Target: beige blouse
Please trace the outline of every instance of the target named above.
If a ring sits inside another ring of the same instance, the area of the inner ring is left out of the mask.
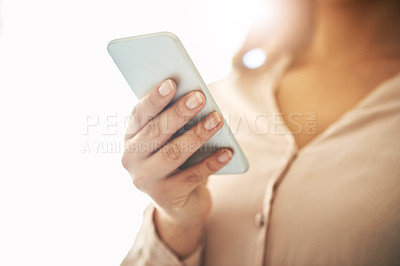
[[[261,75],[257,74],[247,79],[234,72],[227,78],[211,86],[214,97],[249,160],[250,167],[247,173],[239,175],[215,175],[210,177],[208,185],[212,195],[213,209],[206,226],[204,242],[195,251],[181,262],[156,234],[152,220],[153,207],[149,206],[145,212],[143,224],[134,245],[121,265],[188,266],[211,266],[320,265],[400,265],[400,75],[388,80],[376,88],[352,109],[300,150],[296,146],[293,136],[285,125],[275,102],[274,89],[291,60],[290,55],[283,55]],[[307,120],[307,128],[303,128],[299,134],[306,134],[315,129],[316,113],[303,114]]]

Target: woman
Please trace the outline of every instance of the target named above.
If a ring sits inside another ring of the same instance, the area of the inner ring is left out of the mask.
[[[135,106],[126,137],[126,145],[142,142],[151,146],[155,143],[168,143],[159,150],[150,150],[146,153],[135,153],[127,150],[123,157],[123,165],[131,174],[134,184],[153,199],[153,204],[146,210],[143,225],[132,249],[124,260],[123,265],[203,265],[211,266],[294,265],[400,265],[400,137],[400,75],[400,2],[396,0],[320,0],[316,1],[278,1],[284,8],[287,16],[281,15],[284,25],[255,30],[249,36],[242,50],[235,59],[235,71],[227,78],[211,86],[215,98],[221,109],[229,115],[230,126],[249,160],[250,168],[244,175],[210,176],[224,166],[232,156],[231,150],[221,150],[198,164],[184,170],[176,170],[194,151],[179,148],[203,144],[222,127],[222,114],[212,113],[187,133],[170,141],[172,133],[163,130],[165,124],[177,130],[203,108],[205,99],[199,91],[190,93],[165,110],[176,91],[176,85],[170,80],[161,83]],[[266,63],[257,69],[246,69],[241,62],[243,55],[253,48],[263,49],[268,57]]]

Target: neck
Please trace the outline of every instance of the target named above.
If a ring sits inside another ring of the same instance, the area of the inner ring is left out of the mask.
[[[315,5],[315,32],[310,45],[310,55],[317,58],[359,58],[365,56],[376,56],[383,53],[388,54],[398,52],[400,45],[400,2],[396,0],[348,0],[341,3],[329,3],[330,1],[321,0]]]

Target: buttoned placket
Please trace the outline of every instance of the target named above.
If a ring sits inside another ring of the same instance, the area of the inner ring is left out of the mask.
[[[260,232],[258,242],[261,248],[258,250],[257,255],[259,259],[259,263],[256,265],[264,266],[265,262],[266,242],[270,220],[273,201],[276,189],[276,185],[283,179],[285,174],[293,161],[296,158],[298,150],[293,136],[283,120],[280,116],[277,116],[278,121],[282,127],[281,132],[275,132],[275,134],[281,134],[285,144],[285,148],[280,165],[274,172],[266,186],[263,201],[263,209],[256,213],[254,218],[256,226],[260,228]],[[269,82],[268,87],[265,92],[267,93],[266,100],[271,108],[270,112],[274,114],[279,114],[279,109],[277,106],[275,98],[275,90],[277,83],[279,83],[285,70],[291,62],[291,55],[284,55],[271,71],[274,79]]]

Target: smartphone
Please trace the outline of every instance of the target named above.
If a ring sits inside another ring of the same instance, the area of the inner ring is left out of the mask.
[[[205,107],[188,123],[193,125],[197,123],[213,111],[221,112],[204,82],[185,49],[179,39],[173,34],[168,32],[155,33],[113,40],[108,45],[108,51],[117,66],[138,99],[145,97],[146,93],[163,80],[170,78],[176,82],[177,86],[177,91],[171,103],[174,102],[184,95],[194,90],[199,90],[203,92],[206,98],[206,102]],[[184,168],[193,165],[221,148],[228,147],[233,150],[233,156],[230,162],[215,174],[236,174],[246,172],[249,166],[248,162],[243,152],[225,120],[223,127],[206,143],[189,158],[182,166]]]

